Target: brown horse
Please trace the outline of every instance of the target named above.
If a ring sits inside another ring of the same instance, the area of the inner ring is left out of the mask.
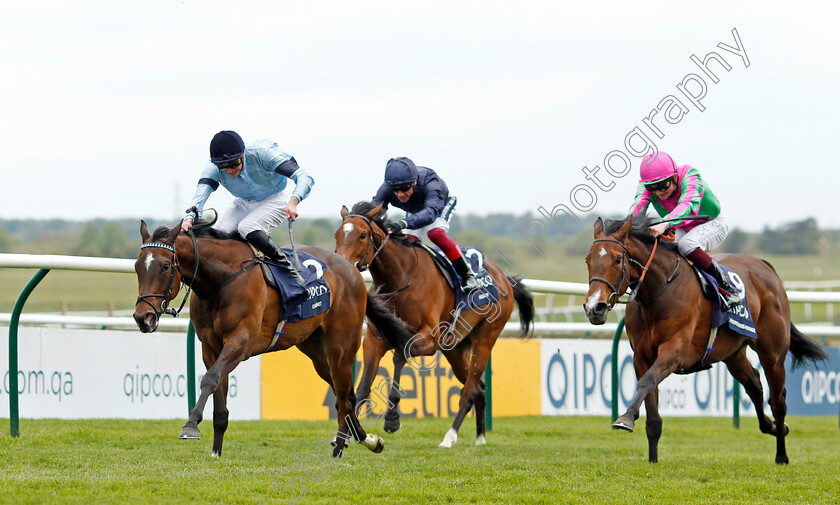
[[[796,329],[791,322],[789,303],[781,280],[769,263],[746,255],[719,255],[720,262],[732,268],[743,280],[746,296],[756,329],[757,339],[747,338],[724,326],[720,327],[711,354],[704,356],[710,339],[713,303],[701,293],[701,287],[688,263],[678,253],[673,243],[659,241],[658,252],[654,250],[655,239],[648,233],[650,222],[645,216],[604,223],[599,217],[594,226],[595,240],[586,258],[590,286],[584,307],[591,324],[603,324],[609,311],[628,288],[633,290],[625,315],[627,333],[634,353],[633,362],[638,381],[636,393],[626,412],[614,422],[613,428],[633,431],[643,400],[647,414],[646,429],[649,446],[649,462],[658,461],[658,443],[662,430],[662,420],[658,411],[658,384],[672,373],[690,373],[722,360],[736,380],[742,384],[754,404],[761,432],[776,436],[776,464],[789,463],[784,440],[789,430],[784,421],[787,409],[785,401],[785,357],[791,351],[794,367],[807,359],[815,362],[828,357],[822,348]],[[766,375],[770,391],[769,402],[775,422],[764,413],[762,387],[759,374],[746,357],[747,345],[755,350]],[[641,275],[650,257],[646,275]]]
[[[374,281],[373,290],[390,297],[388,303],[399,318],[407,323],[417,333],[402,352],[394,353],[394,373],[385,425],[386,431],[395,432],[400,426],[398,405],[400,398],[398,381],[407,358],[435,355],[439,348],[452,366],[453,372],[463,385],[457,414],[440,447],[451,447],[457,440],[457,433],[467,413],[474,405],[477,430],[476,445],[485,444],[485,396],[483,376],[491,350],[509,318],[515,301],[520,311],[520,336],[527,335],[533,321],[534,309],[531,293],[516,279],[509,278],[491,258],[485,257],[484,264],[499,292],[499,301],[473,310],[463,310],[453,329],[450,324],[456,311],[454,292],[436,266],[432,257],[407,239],[387,235],[382,207],[360,201],[350,213],[345,206],[341,209],[342,225],[336,232],[336,252],[353,262],[362,270],[369,267]],[[367,399],[381,359],[390,345],[378,337],[382,329],[374,323],[368,330],[364,342],[364,370],[359,387],[359,400]]]
[[[316,316],[287,324],[279,342],[273,341],[282,304],[276,289],[268,287],[251,249],[246,242],[209,228],[196,226],[188,234],[180,233],[180,225],[170,230],[162,227],[150,235],[144,221],[140,229],[143,245],[135,267],[139,282],[139,294],[133,318],[143,333],[156,331],[161,313],[176,313],[167,304],[178,295],[181,281],[195,292],[190,303],[190,316],[202,345],[202,354],[207,371],[200,383],[200,396],[178,438],[185,439],[200,439],[198,427],[208,397],[212,392],[214,403],[213,425],[214,433],[212,456],[220,456],[223,438],[228,422],[227,396],[228,375],[242,361],[270,350],[283,350],[295,346],[311,359],[318,375],[331,386],[336,396],[339,430],[333,455],[340,457],[349,434],[374,452],[381,452],[384,445],[379,436],[366,434],[357,418],[352,379],[352,366],[360,343],[363,321],[366,314],[388,339],[394,334],[393,346],[406,341],[412,336],[376,296],[366,293],[365,284],[358,271],[342,257],[322,249],[306,247],[300,249],[319,258],[328,266],[323,276],[331,291],[330,309]]]

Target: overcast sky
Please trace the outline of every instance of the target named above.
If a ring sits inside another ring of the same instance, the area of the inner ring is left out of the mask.
[[[458,213],[551,211],[559,205],[593,209],[580,218],[625,211],[634,197],[639,161],[624,143],[635,127],[679,163],[696,166],[720,200],[732,224],[751,231],[813,216],[824,227],[840,227],[837,150],[840,143],[840,9],[835,2],[708,2],[689,4],[684,2],[434,1],[227,2],[205,1],[37,1],[0,4],[0,101],[0,136],[5,165],[0,193],[0,218],[173,218],[180,215],[192,196],[214,132],[236,129],[246,139],[273,138],[316,178],[315,188],[299,209],[302,216],[338,216],[340,206],[373,197],[389,157],[406,156],[439,172],[459,200]],[[671,94],[685,109],[670,101],[673,125],[660,113],[651,120],[662,139],[643,120]],[[714,50],[732,69],[708,62],[717,84],[690,59],[693,54],[701,60]],[[633,165],[624,175],[616,154],[612,175],[603,168],[605,155],[620,149]],[[677,88],[687,78],[686,93],[701,94],[694,75],[707,87],[698,107]],[[207,204],[222,209],[231,199],[221,187]],[[597,173],[598,181],[585,179],[584,166]],[[641,136],[629,142],[639,148]]]

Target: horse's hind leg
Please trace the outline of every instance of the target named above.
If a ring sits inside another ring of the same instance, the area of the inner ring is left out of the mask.
[[[786,393],[785,384],[786,372],[784,366],[784,353],[781,359],[773,360],[765,360],[760,351],[759,356],[765,371],[768,382],[770,394],[769,402],[775,421],[775,434],[777,445],[775,461],[778,464],[787,464],[789,461],[786,451],[785,440],[788,430],[785,420],[786,412]]]
[[[659,394],[658,387],[645,399],[646,415],[646,434],[648,439],[649,449],[649,462],[654,463],[658,462],[658,443],[662,433],[662,419],[658,409]]]
[[[480,379],[476,396],[475,394],[474,410],[476,418],[476,445],[486,445],[486,439],[485,431],[486,425],[486,393],[484,381]]]
[[[462,340],[454,350],[446,354],[457,377],[464,383],[459,404],[459,410],[451,427],[438,447],[449,448],[457,442],[457,434],[464,419],[471,409],[475,405],[477,422],[477,444],[486,443],[484,431],[484,414],[485,400],[484,391],[480,385],[490,354],[498,333],[487,323],[483,321],[471,334],[473,338]]]
[[[228,388],[228,376],[225,376],[217,389],[213,394],[214,404],[213,420],[214,432],[213,446],[211,454],[212,457],[221,457],[223,438],[228,425],[229,411],[226,405],[226,400]]]
[[[394,372],[388,397],[388,408],[384,420],[383,429],[389,433],[393,433],[400,429],[401,425],[399,407],[399,403],[402,396],[399,384],[402,372],[406,362],[400,355],[400,353],[395,352],[393,358]]]
[[[378,332],[372,324],[369,324],[363,343],[363,355],[364,365],[357,392],[357,399],[360,404],[370,398],[371,391],[379,366],[381,360],[387,350],[387,345],[383,339],[378,336]]]
[[[746,345],[740,349],[740,350],[730,357],[723,361],[735,380],[742,385],[753,404],[756,411],[760,432],[767,434],[775,435],[776,431],[776,425],[765,413],[763,407],[764,400],[762,387],[759,372],[751,365],[746,356]]]

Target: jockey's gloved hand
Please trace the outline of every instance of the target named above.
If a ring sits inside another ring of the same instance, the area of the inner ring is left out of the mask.
[[[398,235],[402,234],[402,230],[407,227],[407,223],[403,220],[397,222],[390,222],[386,224],[386,228],[389,234],[393,234]]]

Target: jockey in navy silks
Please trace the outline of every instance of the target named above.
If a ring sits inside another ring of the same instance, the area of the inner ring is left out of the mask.
[[[450,196],[448,188],[444,181],[431,169],[416,165],[408,157],[391,158],[387,163],[384,180],[373,200],[374,205],[383,204],[383,213],[390,204],[405,211],[405,219],[387,224],[389,234],[398,234],[403,233],[421,239],[424,232],[433,243],[438,246],[452,263],[462,280],[464,292],[480,287],[474,275],[457,245],[447,234],[450,219],[457,201],[456,197]]]

